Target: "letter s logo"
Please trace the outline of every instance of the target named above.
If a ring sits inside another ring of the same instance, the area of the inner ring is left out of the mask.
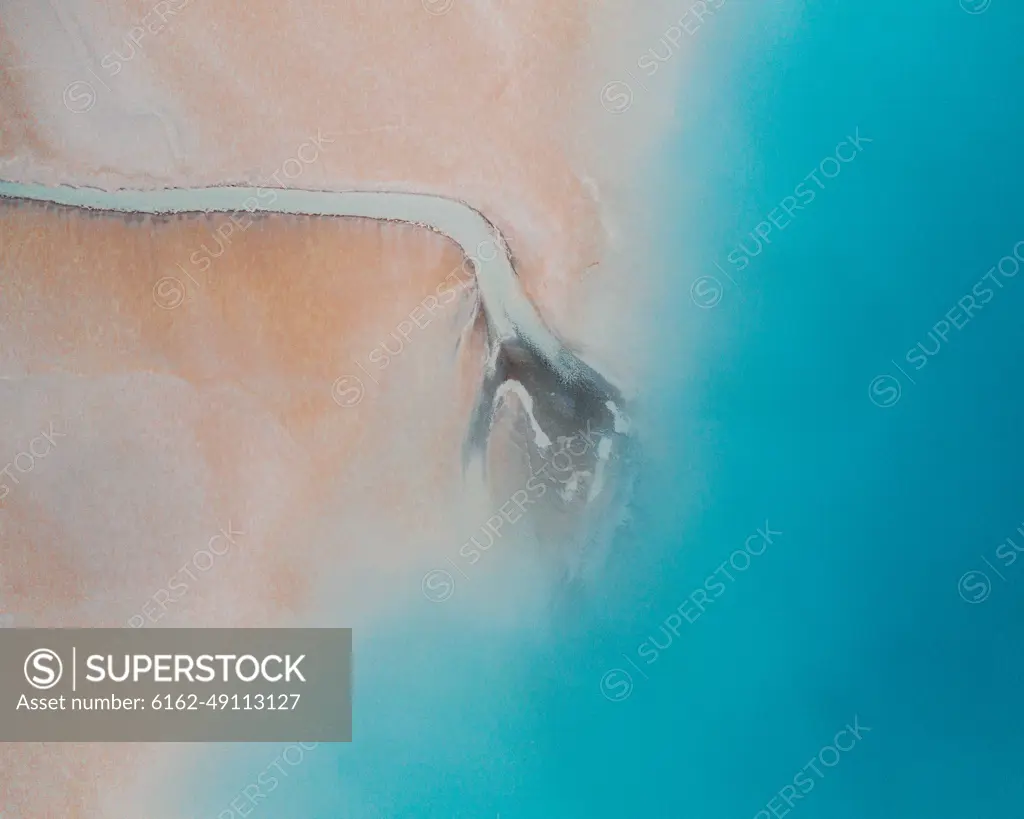
[[[46,690],[52,688],[60,681],[63,671],[62,660],[53,650],[41,648],[31,652],[25,660],[24,669],[25,678],[30,685],[39,690]]]
[[[881,375],[873,379],[869,386],[869,399],[878,407],[886,408],[894,406],[901,398],[902,390],[899,381],[891,375]]]
[[[622,80],[610,82],[603,87],[601,94],[601,103],[605,110],[613,114],[621,114],[630,108],[633,102],[633,93],[631,87]]]

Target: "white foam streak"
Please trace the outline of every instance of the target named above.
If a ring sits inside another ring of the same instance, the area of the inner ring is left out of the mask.
[[[324,191],[236,186],[142,190],[128,189],[109,191],[96,188],[61,186],[51,187],[0,181],[0,197],[40,201],[74,207],[129,213],[163,214],[227,212],[263,212],[315,216],[351,217],[403,222],[441,233],[459,245],[464,255],[472,261],[487,320],[498,342],[518,336],[527,340],[551,365],[556,363],[562,347],[549,331],[519,285],[504,237],[481,213],[462,201],[429,194],[371,191]],[[488,255],[480,250],[488,245],[497,249]]]

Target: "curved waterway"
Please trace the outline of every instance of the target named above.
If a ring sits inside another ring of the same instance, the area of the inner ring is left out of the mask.
[[[41,202],[105,212],[133,214],[267,213],[371,219],[406,223],[430,229],[453,240],[473,266],[480,309],[486,320],[490,350],[466,438],[464,466],[477,454],[483,458],[496,410],[510,393],[518,397],[534,434],[528,444],[542,457],[550,454],[552,443],[586,433],[600,441],[579,469],[594,476],[585,503],[593,502],[607,484],[607,467],[626,441],[629,425],[621,392],[603,376],[566,347],[546,325],[520,285],[505,238],[485,216],[464,202],[436,195],[371,191],[329,191],[233,186],[108,191],[90,187],[46,186],[0,181],[0,198]]]

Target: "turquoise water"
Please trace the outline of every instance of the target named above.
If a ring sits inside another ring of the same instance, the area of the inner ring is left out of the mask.
[[[665,381],[643,411],[648,456],[633,524],[622,536],[606,589],[555,605],[549,629],[504,633],[434,607],[366,642],[357,635],[356,743],[316,749],[255,816],[552,819],[643,817],[973,817],[1018,816],[1024,803],[1021,627],[1024,622],[1024,560],[1010,561],[1024,525],[1022,386],[1024,382],[1024,275],[997,278],[1002,286],[967,318],[955,311],[937,344],[934,327],[1024,236],[1020,44],[1024,10],[1007,0],[970,15],[954,0],[891,3],[813,2],[773,9],[734,0],[694,40],[701,68],[680,89],[680,121],[655,172],[662,210],[663,309]],[[742,270],[727,258],[747,236],[855,130],[870,140]],[[281,750],[262,745],[235,756],[210,804],[224,804]],[[707,579],[732,555],[731,575]]]

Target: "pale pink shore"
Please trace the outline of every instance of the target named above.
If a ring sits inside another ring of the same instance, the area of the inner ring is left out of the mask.
[[[366,221],[269,216],[226,232],[222,216],[128,219],[45,206],[0,204],[0,467],[55,423],[52,448],[0,500],[0,602],[29,625],[179,626],[327,621],[360,627],[382,610],[425,605],[418,580],[494,513],[494,497],[462,481],[458,457],[483,354],[480,328],[465,334],[471,292],[455,245],[422,229]],[[603,108],[601,92],[680,16],[666,3],[637,12],[632,3],[472,1],[284,4],[263,0],[215,5],[168,0],[159,25],[152,2],[13,2],[0,15],[0,179],[116,187],[198,186],[229,182],[329,189],[360,188],[430,192],[462,199],[488,215],[507,237],[526,288],[553,329],[628,382],[644,339],[643,200],[628,187],[665,126],[671,64],[624,115]],[[0,746],[0,791],[22,817],[173,817],[148,795],[172,781],[180,752],[171,747]],[[469,593],[513,623],[535,586],[507,605],[487,594],[496,572],[547,565],[527,547],[498,556]],[[233,544],[171,604],[160,593],[225,528]],[[361,368],[385,346],[393,352],[378,384]]]

